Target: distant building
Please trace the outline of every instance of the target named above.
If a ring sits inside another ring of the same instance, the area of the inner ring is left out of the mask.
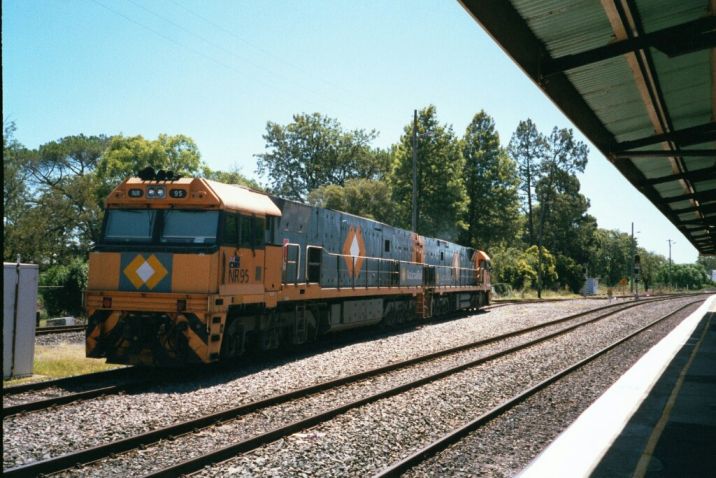
[[[598,292],[598,278],[587,278],[583,289],[584,293],[584,295],[596,295]]]

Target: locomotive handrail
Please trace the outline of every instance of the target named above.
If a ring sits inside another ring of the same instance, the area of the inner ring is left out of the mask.
[[[356,256],[349,254],[336,253],[325,250],[322,246],[312,245],[306,245],[306,256],[307,258],[309,249],[319,249],[329,256],[333,256],[337,258],[337,288],[340,288],[340,268],[338,259],[342,257],[349,257],[353,261],[354,269],[356,259],[362,259],[366,260],[366,288],[368,287],[367,276],[370,271],[368,268],[369,261],[377,261],[379,266],[381,263],[388,262],[394,264],[403,264],[419,266],[429,266],[438,269],[447,269],[452,271],[457,270],[457,286],[462,286],[462,271],[468,271],[475,274],[483,268],[476,268],[454,267],[451,265],[434,265],[425,263],[386,258],[369,256]],[[399,271],[381,271],[379,267],[376,271],[379,275],[383,273],[387,273],[392,275],[399,274]],[[355,289],[355,276],[352,277],[351,286]],[[308,276],[308,263],[306,260],[306,281]],[[377,287],[380,287],[380,280],[379,278]],[[387,287],[393,287],[392,282]],[[455,286],[454,284],[445,286]],[[479,279],[475,277],[476,281]]]

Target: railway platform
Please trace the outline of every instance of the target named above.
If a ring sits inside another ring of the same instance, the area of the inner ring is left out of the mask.
[[[548,477],[591,477],[595,478],[636,477],[713,477],[716,469],[716,294],[712,296],[637,362],[527,467],[518,475],[523,478]]]

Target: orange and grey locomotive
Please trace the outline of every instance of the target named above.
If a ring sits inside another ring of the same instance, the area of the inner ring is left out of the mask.
[[[102,239],[90,255],[88,287],[85,302],[89,318],[86,341],[87,357],[106,357],[109,363],[164,365],[217,362],[237,358],[250,349],[268,350],[311,342],[321,334],[381,323],[396,324],[461,310],[476,309],[490,301],[489,257],[483,252],[338,211],[304,205],[240,187],[198,178],[149,179],[129,178],[107,197]]]

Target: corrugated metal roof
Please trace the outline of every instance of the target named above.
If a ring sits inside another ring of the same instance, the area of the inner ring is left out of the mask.
[[[618,169],[704,254],[716,254],[716,45],[714,41],[716,0],[545,0],[461,0],[464,6],[491,35]]]

